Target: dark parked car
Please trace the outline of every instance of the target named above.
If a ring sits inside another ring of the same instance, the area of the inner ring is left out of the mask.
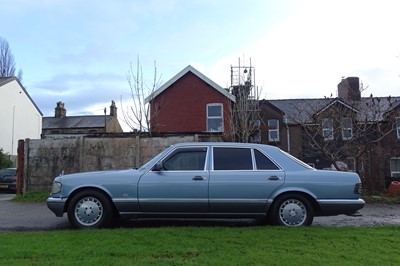
[[[17,170],[16,168],[5,168],[0,170],[0,190],[9,190],[14,191],[16,190],[16,186]]]
[[[55,178],[50,196],[47,201],[48,207],[60,218],[66,211],[71,225],[78,228],[87,228],[108,226],[114,217],[133,218],[244,218],[255,218],[277,225],[294,226],[311,225],[315,216],[345,214],[352,215],[364,206],[364,202],[360,197],[361,184],[359,176],[355,173],[317,170],[304,163],[276,147],[266,145],[238,143],[183,143],[171,146],[138,169],[81,173],[60,176]]]

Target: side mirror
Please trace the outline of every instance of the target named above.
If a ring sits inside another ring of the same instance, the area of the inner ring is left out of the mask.
[[[162,161],[158,161],[160,162],[157,162],[155,166],[153,167],[153,171],[159,171],[164,170],[164,166]]]

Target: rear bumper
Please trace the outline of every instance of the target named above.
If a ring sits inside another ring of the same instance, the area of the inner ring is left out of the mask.
[[[363,208],[365,204],[364,200],[360,198],[361,199],[332,200],[329,199],[325,200],[318,200],[318,201],[320,208],[320,216],[327,215],[350,214],[352,214],[356,213],[359,210]]]
[[[47,205],[50,210],[58,217],[62,217],[65,209],[66,198],[57,198],[49,197],[47,200]]]

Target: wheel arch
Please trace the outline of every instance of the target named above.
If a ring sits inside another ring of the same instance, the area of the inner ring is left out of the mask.
[[[289,188],[284,190],[274,193],[273,197],[271,197],[270,204],[268,204],[268,209],[266,213],[267,213],[268,215],[272,208],[271,208],[276,201],[282,197],[289,194],[297,194],[302,196],[306,198],[309,202],[315,214],[318,214],[321,210],[319,205],[314,194],[308,191],[299,189],[291,189]]]
[[[102,188],[95,186],[84,186],[76,189],[70,193],[66,202],[64,206],[64,212],[67,212],[70,202],[74,197],[74,196],[82,191],[89,190],[96,191],[103,194],[105,196],[106,196],[110,203],[113,209],[114,216],[119,216],[118,210],[117,209],[115,205],[109,192]]]

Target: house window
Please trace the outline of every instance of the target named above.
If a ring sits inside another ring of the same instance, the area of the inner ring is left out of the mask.
[[[269,119],[268,122],[268,136],[269,142],[275,142],[279,141],[279,120],[277,119]]]
[[[355,157],[348,157],[347,160],[347,170],[351,172],[355,172],[356,170],[356,164]]]
[[[400,139],[400,117],[397,117],[396,120],[396,124],[397,134],[397,138]]]
[[[395,157],[390,159],[390,165],[391,177],[398,178],[400,178],[400,157]]]
[[[352,129],[352,119],[350,118],[342,118],[341,120],[342,138],[344,140],[349,140],[351,139],[353,134]]]
[[[223,105],[220,103],[213,103],[211,104],[207,104],[207,131],[212,132],[223,132]]]
[[[324,140],[333,140],[333,119],[331,118],[326,118],[322,120],[322,134],[324,138]]]

